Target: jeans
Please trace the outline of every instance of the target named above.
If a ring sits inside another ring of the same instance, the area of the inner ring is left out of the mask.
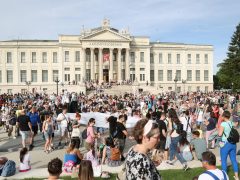
[[[226,142],[226,143],[220,150],[221,161],[222,163],[221,162],[222,170],[225,170],[223,171],[227,172],[227,158],[229,154],[230,158],[233,168],[233,169],[236,174],[238,171],[238,164],[236,158],[236,144],[232,144],[228,142]]]
[[[176,155],[177,158],[181,163],[182,164],[186,162],[183,158],[184,157],[180,156],[177,150],[178,146],[178,143],[180,138],[179,136],[177,137],[173,137],[171,138],[170,151],[170,161],[172,161]]]

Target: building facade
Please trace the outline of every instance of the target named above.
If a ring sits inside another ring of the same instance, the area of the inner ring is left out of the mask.
[[[209,45],[198,45],[178,43],[150,42],[149,37],[140,36],[131,36],[127,30],[120,31],[111,27],[109,21],[105,19],[100,27],[88,30],[84,30],[78,35],[59,35],[59,40],[18,40],[0,41],[0,81],[1,93],[11,93],[22,92],[28,90],[42,90],[50,92],[56,92],[56,80],[59,80],[59,86],[66,88],[73,85],[76,91],[82,86],[81,82],[88,81],[108,82],[110,81],[121,82],[126,80],[137,81],[142,85],[148,84],[164,91],[174,91],[175,89],[179,92],[196,91],[213,91],[213,46]]]

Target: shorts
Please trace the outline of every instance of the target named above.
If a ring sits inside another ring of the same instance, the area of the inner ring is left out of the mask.
[[[49,139],[52,138],[52,133],[44,132],[44,135],[45,139]]]
[[[36,135],[38,131],[38,126],[32,126],[32,130],[34,133],[34,135]]]
[[[68,132],[67,127],[63,126],[60,126],[60,133],[61,137],[66,136],[67,136]]]
[[[31,131],[20,131],[20,133],[23,141],[24,140],[25,140],[29,137],[31,137]]]

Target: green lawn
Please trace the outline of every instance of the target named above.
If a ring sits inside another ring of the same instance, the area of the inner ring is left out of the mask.
[[[190,169],[187,171],[186,172],[182,170],[161,170],[160,172],[161,176],[162,174],[163,180],[192,180],[192,178],[199,175],[204,172],[204,169],[202,168],[192,168],[194,169]],[[233,167],[229,167],[228,175],[230,180],[234,180],[233,178],[234,174],[232,168]],[[108,179],[110,180],[116,180],[116,176],[117,175],[111,174],[111,178]],[[69,177],[61,177],[61,179],[67,180],[71,180],[74,179],[68,176]],[[27,178],[23,180],[39,180],[41,179],[35,178]],[[102,178],[96,178],[96,180],[100,180]],[[239,166],[240,168],[240,165]]]

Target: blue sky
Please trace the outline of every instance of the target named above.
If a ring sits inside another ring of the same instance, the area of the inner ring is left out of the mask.
[[[118,29],[129,28],[131,35],[145,35],[150,37],[151,41],[176,42],[188,43],[207,44],[213,45],[215,49],[214,56],[214,72],[218,71],[216,65],[221,62],[226,56],[228,46],[235,28],[240,21],[240,0],[232,0],[230,1],[222,0],[133,0],[0,0],[0,40],[19,39],[57,39],[59,34],[79,34],[82,27],[89,28],[98,27],[101,23],[102,19],[106,18],[110,19],[111,26]]]

